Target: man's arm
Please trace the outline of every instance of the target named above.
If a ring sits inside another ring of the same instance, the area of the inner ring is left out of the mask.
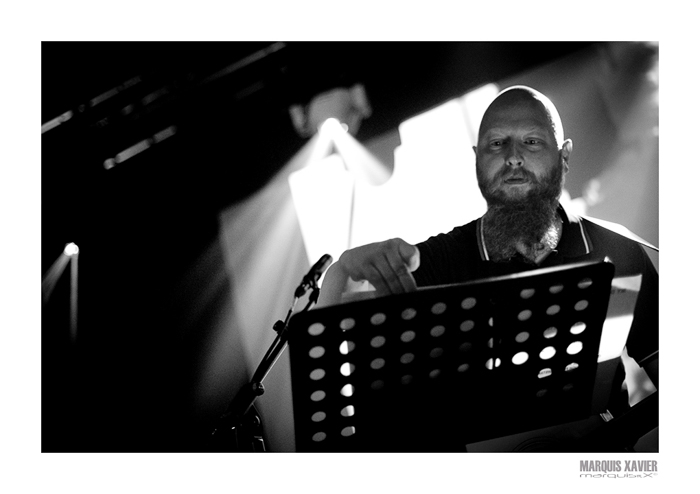
[[[408,292],[417,290],[415,281],[411,273],[420,267],[420,254],[417,247],[408,243],[401,239],[395,238],[350,249],[344,252],[339,259],[329,270],[324,280],[318,304],[322,306],[333,304],[339,302],[339,297],[349,280],[357,282],[366,280],[375,288],[379,296]]]

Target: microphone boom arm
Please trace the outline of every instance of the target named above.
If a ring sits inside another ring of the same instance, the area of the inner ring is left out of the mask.
[[[310,270],[295,291],[293,302],[284,321],[278,320],[273,326],[277,336],[256,369],[249,383],[241,388],[230,403],[226,411],[218,420],[218,424],[211,434],[212,438],[219,437],[226,431],[233,431],[236,435],[236,442],[239,443],[239,432],[244,426],[245,419],[256,399],[264,393],[263,381],[288,345],[289,337],[288,325],[297,303],[299,299],[311,289],[307,304],[301,312],[306,312],[317,302],[320,291],[317,281],[332,262],[332,257],[326,253]],[[261,424],[256,412],[256,416],[252,422],[254,426],[259,428]],[[252,436],[261,444],[262,436]]]

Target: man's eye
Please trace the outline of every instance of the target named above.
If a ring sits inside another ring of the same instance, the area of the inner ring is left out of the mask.
[[[528,139],[524,142],[529,145],[536,145],[541,144],[541,141],[538,139]]]
[[[498,147],[502,145],[503,141],[497,140],[496,141],[492,141],[491,144],[492,147]]]

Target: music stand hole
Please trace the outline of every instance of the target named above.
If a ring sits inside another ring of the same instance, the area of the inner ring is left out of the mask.
[[[591,286],[593,282],[592,279],[588,278],[585,278],[578,282],[578,288],[583,289],[585,289]]]
[[[376,336],[370,341],[370,345],[375,348],[379,348],[379,347],[383,346],[386,340],[383,336]]]
[[[352,405],[348,405],[341,410],[341,415],[345,417],[350,417],[354,415],[354,406]]]
[[[324,369],[318,368],[312,371],[309,376],[311,380],[318,380],[322,379],[325,375],[326,373]]]
[[[343,428],[341,432],[341,435],[345,437],[348,437],[354,434],[355,434],[355,427],[353,426],[348,426],[344,428]]]
[[[462,352],[467,352],[467,351],[471,350],[472,346],[473,346],[472,343],[468,342],[465,342],[460,345],[459,350]]]
[[[438,302],[432,306],[431,311],[433,314],[438,315],[444,313],[446,309],[446,304],[441,302]]]
[[[353,351],[355,347],[355,343],[351,341],[342,341],[340,345],[339,350],[341,354],[346,355]]]
[[[524,363],[528,360],[529,356],[526,352],[518,352],[513,356],[512,361],[515,365],[521,365]]]
[[[543,368],[545,369],[541,369],[538,374],[538,378],[541,379],[552,375],[552,372],[551,368]]]
[[[469,364],[468,363],[464,363],[460,365],[459,365],[457,369],[460,373],[466,372],[469,368]]]
[[[487,342],[488,349],[489,348],[494,348],[494,346],[496,343],[500,344],[502,340],[500,338],[497,340],[493,339],[495,338],[490,338]]]
[[[553,305],[549,307],[548,307],[546,311],[547,314],[550,315],[550,316],[555,315],[560,312],[560,306],[558,305]]]
[[[541,389],[543,390],[539,390],[536,394],[537,399],[538,398],[542,398],[543,397],[547,394],[547,390],[545,389]]]
[[[309,356],[312,358],[319,358],[324,355],[325,351],[325,348],[321,346],[317,346],[312,348],[309,352]]]
[[[460,331],[465,332],[467,332],[474,328],[475,324],[474,321],[470,320],[466,320],[460,324]]]
[[[527,288],[529,289],[523,289],[520,293],[520,297],[523,299],[528,299],[532,297],[535,293],[535,289],[531,288]]]
[[[355,320],[351,318],[344,318],[340,323],[340,328],[344,331],[351,329],[355,326]]]
[[[581,300],[577,302],[574,307],[576,311],[580,311],[585,310],[588,306],[588,301],[586,300]]]
[[[311,420],[314,422],[320,422],[326,419],[326,413],[322,411],[318,411],[312,415]]]
[[[570,391],[575,386],[571,383],[567,383],[569,384],[564,385],[562,389],[566,392]]]
[[[310,399],[315,402],[321,401],[325,398],[326,394],[325,392],[321,390],[316,390],[318,391],[315,391],[311,394]]]
[[[583,345],[581,341],[575,341],[570,344],[567,348],[566,352],[570,355],[574,355],[579,353],[582,349]]]
[[[527,332],[521,332],[517,334],[515,338],[516,342],[521,343],[523,343],[529,339],[529,333]]]
[[[549,288],[549,292],[552,294],[556,294],[561,292],[564,288],[564,286],[560,284],[556,284],[558,285],[554,285]]]
[[[354,386],[351,384],[345,384],[341,389],[340,393],[344,396],[349,397],[353,395],[354,393]]]
[[[488,370],[493,370],[494,368],[494,360],[491,358],[486,361],[485,366]],[[495,363],[495,367],[500,367],[501,363],[501,359],[500,358],[496,358]]]
[[[526,309],[526,310],[521,311],[517,316],[520,321],[525,321],[529,319],[532,315],[532,311]],[[491,321],[489,325],[491,325],[492,327]]]
[[[576,335],[582,333],[586,328],[586,324],[583,322],[576,322],[570,329],[571,334],[575,334]]]
[[[370,318],[370,322],[374,325],[379,325],[385,322],[386,320],[386,315],[382,313],[376,313]]]
[[[469,298],[466,298],[462,301],[461,306],[463,309],[468,310],[472,308],[476,305],[476,299],[472,297],[467,297]]]
[[[326,433],[322,432],[317,432],[312,436],[312,440],[315,442],[321,442],[326,439],[327,436]]]
[[[440,357],[443,353],[443,349],[438,347],[435,348],[430,351],[430,357],[435,358],[436,358]]]
[[[382,368],[385,364],[385,360],[382,358],[375,358],[370,364],[371,368],[375,370],[378,370]]]
[[[565,371],[568,372],[570,372],[578,368],[579,366],[576,362],[572,362],[565,367]]]
[[[410,384],[413,380],[413,376],[411,375],[405,375],[401,377],[401,382],[403,385],[407,385]]]
[[[384,386],[384,381],[380,380],[375,380],[375,381],[371,383],[370,387],[374,390],[379,390],[383,388]]]
[[[309,335],[315,336],[319,335],[325,330],[325,326],[321,323],[317,322],[309,326],[308,331]]]
[[[402,333],[400,338],[403,342],[407,343],[411,341],[415,338],[416,334],[414,331],[408,331]]]
[[[430,378],[436,379],[441,373],[440,369],[433,369],[429,374]]]
[[[408,308],[403,311],[401,315],[402,319],[406,320],[410,320],[414,318],[415,317],[417,313],[415,309],[411,308]]]
[[[355,369],[355,365],[349,362],[346,362],[341,365],[340,369],[340,373],[344,376],[348,376],[353,373]]]
[[[404,353],[400,358],[401,363],[406,364],[407,364],[411,363],[414,359],[415,358],[414,354],[410,353]]]
[[[543,332],[543,335],[545,339],[550,339],[555,337],[558,331],[556,327],[550,327]]]
[[[556,350],[554,347],[550,346],[545,348],[540,352],[540,355],[539,355],[542,360],[547,360],[551,358],[556,354]]]
[[[445,333],[445,327],[441,325],[440,325],[433,327],[430,332],[431,336],[435,337],[439,337]]]

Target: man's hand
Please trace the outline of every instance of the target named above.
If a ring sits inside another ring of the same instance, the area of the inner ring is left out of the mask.
[[[380,296],[414,291],[417,289],[415,281],[411,273],[420,266],[420,257],[418,248],[398,238],[380,242],[361,246],[344,252],[340,257],[338,263],[346,275],[355,281],[367,280],[374,286]]]

